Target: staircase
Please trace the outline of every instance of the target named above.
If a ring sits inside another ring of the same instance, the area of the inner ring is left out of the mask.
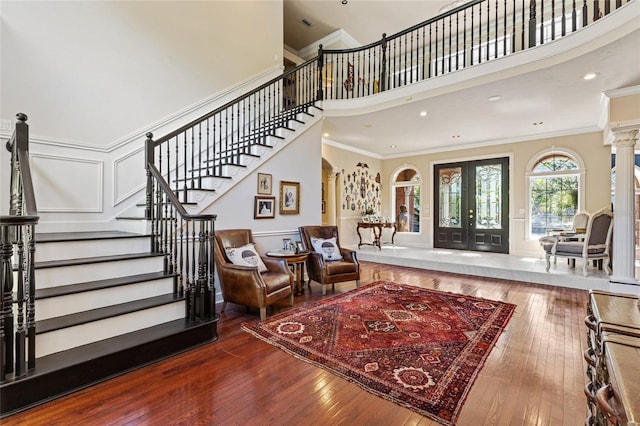
[[[117,231],[97,232],[36,234],[35,278],[37,285],[35,292],[36,367],[18,380],[7,380],[1,387],[2,416],[41,403],[203,343],[214,341],[217,337],[215,320],[193,324],[186,319],[184,294],[179,294],[176,284],[176,274],[164,273],[164,254],[151,252],[151,236]]]
[[[298,133],[320,120],[320,108],[313,105],[289,109],[265,123],[242,142],[250,141],[249,148],[237,155],[234,151],[217,160],[216,173],[203,174],[196,182],[190,182],[183,202],[178,209],[171,202],[171,193],[157,190],[160,184],[154,183],[152,215],[149,219],[146,214],[149,208],[146,202],[117,218],[119,231],[36,233],[33,272],[36,284],[33,298],[35,315],[33,340],[27,337],[25,347],[27,351],[31,341],[35,342],[34,367],[26,368],[23,374],[8,373],[0,386],[0,418],[48,401],[188,349],[217,340],[217,315],[205,321],[193,320],[189,307],[201,313],[207,310],[193,297],[189,299],[190,290],[178,272],[187,268],[170,246],[183,246],[188,243],[178,241],[177,236],[185,226],[181,221],[178,225],[179,208],[190,210],[186,216],[196,216],[223,194],[295,139]],[[172,179],[172,183],[183,188],[186,181],[205,170],[213,170],[204,156],[199,165],[189,167],[187,177]],[[202,253],[182,251],[187,264],[202,258]],[[14,284],[19,282],[16,260],[13,260]],[[187,238],[194,229],[186,226]],[[14,302],[18,299],[14,286]],[[23,320],[28,323],[28,313]]]

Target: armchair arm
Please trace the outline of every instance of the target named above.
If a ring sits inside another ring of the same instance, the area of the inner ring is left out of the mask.
[[[357,255],[357,253],[353,250],[344,248],[340,248],[340,251],[343,258],[346,261],[358,264]]]
[[[259,273],[257,267],[253,267],[229,264],[219,264],[217,270],[221,283],[221,288],[224,299],[233,302],[244,301],[250,294],[258,297],[266,298],[266,286]]]
[[[262,259],[269,272],[281,273],[285,274],[290,273],[290,269],[288,268],[286,260],[281,258],[276,258],[264,256],[261,256]]]
[[[325,266],[325,263],[322,255],[314,251],[310,251],[309,254],[307,264],[307,271],[310,278],[318,282],[322,282],[323,271]]]

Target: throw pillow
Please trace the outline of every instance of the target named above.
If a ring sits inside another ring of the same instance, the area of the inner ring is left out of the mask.
[[[260,273],[265,272],[268,270],[255,248],[253,243],[246,244],[248,245],[235,248],[227,248],[225,249],[227,256],[232,263],[236,265],[247,266],[257,266]]]
[[[334,237],[329,239],[311,238],[311,242],[315,251],[323,256],[324,260],[331,261],[335,261],[343,259],[341,255],[339,247],[337,245],[336,238]]]

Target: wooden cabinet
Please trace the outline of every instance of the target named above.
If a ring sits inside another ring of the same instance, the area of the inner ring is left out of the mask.
[[[640,425],[640,308],[637,297],[621,294],[591,290],[585,322],[588,328],[588,348],[584,355],[588,365],[586,371],[588,383],[585,389],[588,409],[587,425],[605,426],[610,425]]]

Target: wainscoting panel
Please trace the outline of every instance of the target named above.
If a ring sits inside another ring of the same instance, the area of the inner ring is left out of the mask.
[[[32,154],[31,159],[32,175],[33,175],[37,206],[39,212],[77,212],[86,213],[103,212],[103,161],[38,154]]]
[[[113,167],[113,202],[114,206],[125,200],[145,187],[144,160],[144,147],[141,147],[121,157],[114,160]]]

